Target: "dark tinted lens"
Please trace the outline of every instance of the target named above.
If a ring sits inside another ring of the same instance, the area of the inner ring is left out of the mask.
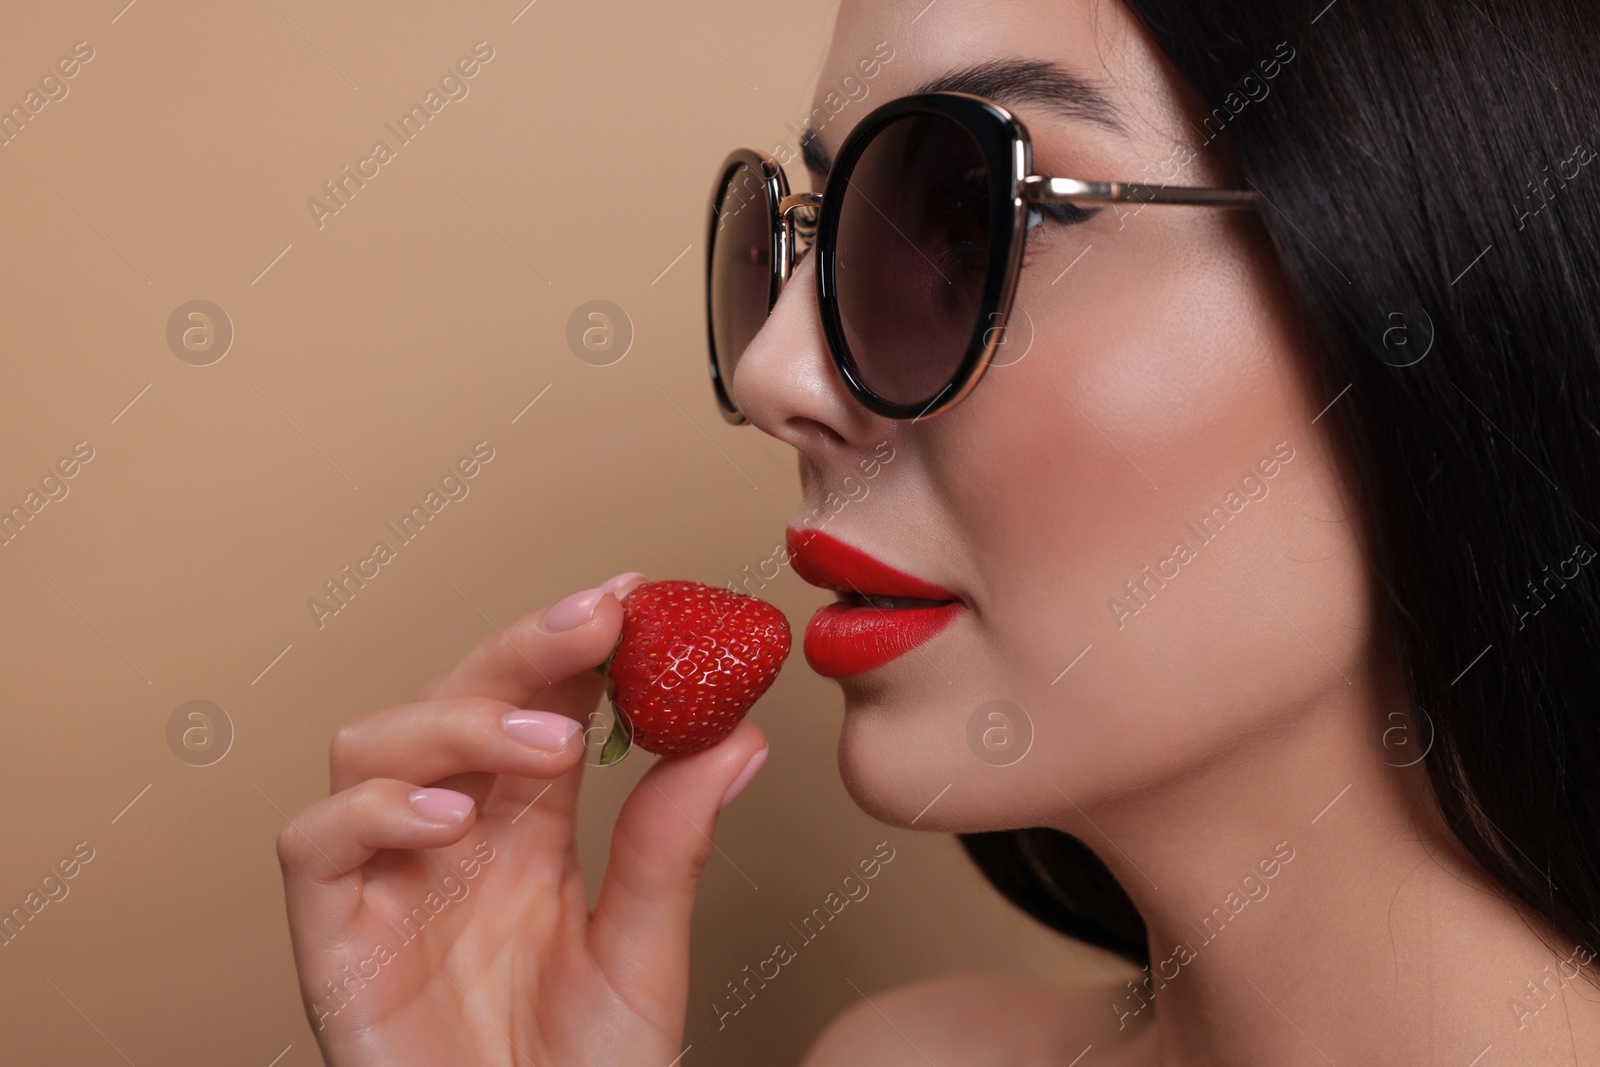
[[[723,387],[731,397],[733,373],[738,359],[768,317],[771,280],[773,233],[765,180],[757,169],[741,162],[733,169],[716,210],[709,283],[712,340]]]
[[[912,115],[888,123],[864,149],[849,178],[839,215],[834,269],[841,325],[860,378],[879,396],[894,403],[919,404],[932,400],[952,378],[965,356],[978,321],[990,258],[991,198],[988,169],[980,147],[961,125],[939,115]]]

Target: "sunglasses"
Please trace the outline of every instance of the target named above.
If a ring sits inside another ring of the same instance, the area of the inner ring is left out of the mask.
[[[791,192],[782,166],[765,154],[739,148],[724,160],[712,193],[707,258],[707,307],[711,378],[720,411],[731,424],[748,421],[732,401],[732,380],[741,355],[760,330],[795,267],[798,239],[814,225],[818,310],[832,361],[852,395],[872,412],[894,419],[918,419],[944,412],[969,394],[1003,342],[1020,275],[1030,215],[1052,206],[1127,202],[1245,208],[1258,200],[1256,191],[1056,178],[1033,174],[1030,134],[1013,114],[991,101],[970,94],[939,92],[897,98],[868,113],[843,141],[821,194]],[[796,227],[796,209],[810,217]]]

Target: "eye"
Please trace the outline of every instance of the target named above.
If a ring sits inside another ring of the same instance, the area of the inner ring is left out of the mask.
[[[1100,208],[1086,209],[1070,202],[1033,204],[1030,208],[1027,219],[1027,229],[1031,231],[1042,223],[1046,217],[1062,225],[1075,225],[1086,221],[1101,210]]]

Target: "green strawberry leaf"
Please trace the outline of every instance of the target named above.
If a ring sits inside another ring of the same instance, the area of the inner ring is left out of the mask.
[[[611,733],[604,745],[599,760],[599,765],[605,766],[617,763],[632,749],[632,732],[628,725],[622,712],[614,707],[615,717]]]

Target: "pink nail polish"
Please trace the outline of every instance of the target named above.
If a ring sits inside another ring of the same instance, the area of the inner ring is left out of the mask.
[[[442,823],[459,823],[465,821],[473,810],[474,802],[470,796],[451,790],[439,788],[421,788],[413,791],[409,797],[413,809],[425,818]]]
[[[640,572],[629,571],[619,574],[600,584],[597,588],[603,592],[615,594],[621,587],[636,579],[641,579],[647,577]]]
[[[505,714],[502,719],[504,729],[514,739],[529,746],[551,752],[561,751],[565,745],[582,726],[579,722],[565,715],[555,712],[532,710],[515,710]]]
[[[593,588],[570,595],[550,608],[544,618],[545,629],[549,631],[563,631],[578,627],[592,618],[595,608],[605,593],[602,589]]]
[[[763,765],[766,760],[770,746],[765,746],[752,757],[741,772],[729,785],[719,805],[719,811],[725,808],[746,787]]]

